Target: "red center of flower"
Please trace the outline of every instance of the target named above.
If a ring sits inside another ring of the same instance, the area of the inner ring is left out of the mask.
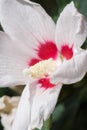
[[[46,41],[45,43],[40,43],[37,49],[34,50],[37,51],[37,56],[40,58],[36,59],[37,58],[32,58],[32,59],[28,61],[28,66],[31,66],[37,63],[42,60],[45,60],[51,58],[55,59],[56,58],[58,54],[58,50],[56,44],[54,42],[50,41]]]
[[[51,81],[47,78],[42,78],[37,82],[41,84],[41,87],[44,87],[46,89],[51,88],[55,86],[56,85],[49,82]]]
[[[33,58],[28,62],[28,66],[32,66],[39,62],[41,60],[34,58]]]
[[[47,42],[42,44],[42,42],[40,45],[38,49],[38,55],[41,59],[45,60],[46,59],[52,58],[55,59],[57,55],[58,50],[55,43],[51,41],[47,41]]]
[[[70,47],[67,45],[63,45],[61,48],[61,52],[62,56],[66,58],[68,60],[72,58],[73,54],[73,47],[74,46]]]
[[[40,43],[37,49],[34,49],[37,53],[38,58],[33,58],[28,62],[28,66],[32,66],[39,62],[43,60],[46,60],[50,58],[55,59],[57,58],[58,54],[58,49],[55,43],[51,41],[47,41],[44,43]],[[60,52],[62,56],[68,60],[72,58],[73,54],[73,47],[74,46],[70,47],[66,44],[64,45],[62,45]],[[46,89],[51,88],[55,86],[55,84],[52,84],[49,79],[48,77],[44,77],[46,78],[42,78],[38,80],[38,83],[42,85],[40,86],[43,87]]]

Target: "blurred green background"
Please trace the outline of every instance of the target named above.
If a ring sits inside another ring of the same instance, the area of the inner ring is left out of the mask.
[[[85,77],[79,82],[75,84],[69,85],[64,85],[60,94],[59,99],[53,114],[52,113],[52,118],[51,123],[52,121],[51,130],[87,130],[87,75],[85,75]],[[32,0],[32,1],[40,3],[45,9],[47,12],[53,19],[56,22],[59,15],[62,10],[66,4],[67,4],[72,0]],[[87,0],[74,0],[76,6],[81,13],[85,15],[85,16],[87,20]],[[0,97],[4,95],[6,95],[13,96],[18,94],[12,90],[8,88],[0,88]],[[83,49],[87,48],[87,40],[82,47]],[[2,130],[2,127],[0,127],[0,130]],[[45,125],[42,129],[44,130]]]

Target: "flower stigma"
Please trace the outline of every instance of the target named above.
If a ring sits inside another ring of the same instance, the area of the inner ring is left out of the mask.
[[[41,61],[30,67],[23,70],[24,75],[29,75],[33,78],[42,78],[47,77],[47,76],[52,74],[56,69],[57,67],[57,61],[56,60],[54,61],[51,57],[50,59]]]
[[[64,59],[61,53],[60,52],[59,56],[60,59],[63,63]]]

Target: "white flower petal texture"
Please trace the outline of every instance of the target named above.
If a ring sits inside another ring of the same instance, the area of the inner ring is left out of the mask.
[[[60,91],[62,87],[62,84],[60,83],[54,88],[48,88],[46,91],[43,87],[42,89],[40,84],[35,85],[37,84],[36,83],[29,84],[28,83],[24,90],[22,94],[18,109],[15,120],[13,125],[13,129],[11,130],[20,130],[18,129],[25,130],[31,130],[36,128],[41,129],[41,128],[43,125],[43,121],[47,120],[49,118],[53,111],[55,107]]]

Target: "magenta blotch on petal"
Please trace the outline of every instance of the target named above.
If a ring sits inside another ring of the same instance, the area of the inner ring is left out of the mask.
[[[72,58],[73,56],[73,46],[69,47],[70,46],[66,44],[62,46],[61,47],[61,51],[60,51],[63,57],[67,59],[68,60]]]
[[[43,87],[46,89],[55,87],[56,85],[51,83],[49,78],[42,78],[40,79],[39,79],[38,83],[42,85],[40,86]]]
[[[55,59],[56,58],[58,54],[58,50],[56,44],[54,42],[50,41],[46,41],[45,43],[40,43],[40,44],[37,50],[38,51],[38,55],[41,59],[45,60],[46,59],[52,58]]]

